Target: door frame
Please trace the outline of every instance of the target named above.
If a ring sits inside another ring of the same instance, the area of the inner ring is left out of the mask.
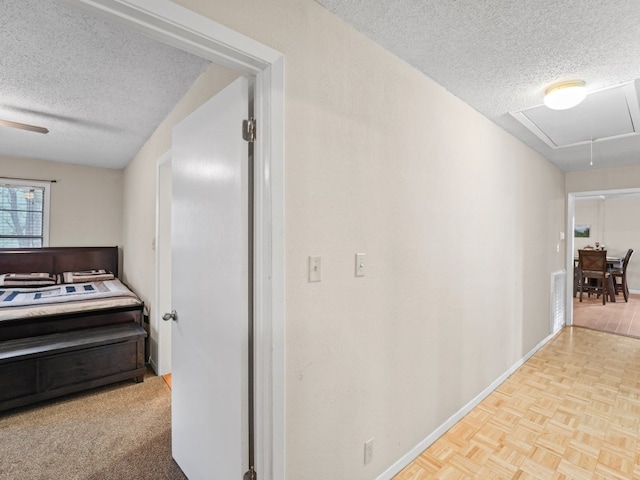
[[[161,265],[163,259],[161,254],[163,246],[161,230],[160,226],[162,217],[166,219],[166,212],[161,207],[161,169],[168,166],[171,162],[171,149],[156,160],[156,195],[155,248],[155,270],[156,274],[155,291],[155,300],[154,304],[155,314],[151,316],[151,338],[150,342],[151,347],[150,358],[150,363],[155,372],[159,375],[163,375],[170,372],[170,352],[167,354],[170,348],[171,328],[171,323],[161,320],[160,296],[162,282]],[[171,281],[170,277],[167,281]]]
[[[258,134],[254,146],[255,177],[254,192],[254,336],[255,463],[259,477],[266,480],[285,479],[285,444],[284,307],[284,65],[284,57],[281,53],[192,11],[166,0],[63,0],[66,4],[123,25],[157,40],[206,59],[255,79],[254,95],[254,114],[258,127]]]
[[[573,290],[574,254],[575,202],[578,199],[591,198],[601,196],[614,196],[618,195],[622,196],[630,194],[640,193],[640,188],[626,188],[622,189],[614,189],[574,192],[567,193],[567,229],[565,237],[566,239],[566,269],[567,273],[566,302],[566,308],[567,316],[565,322],[567,326],[573,325]]]

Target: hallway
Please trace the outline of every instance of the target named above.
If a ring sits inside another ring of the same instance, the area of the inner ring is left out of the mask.
[[[398,480],[455,479],[573,479],[630,479],[640,477],[640,465],[635,463],[640,447],[640,339],[600,332],[580,327],[566,327],[483,401],[394,478]]]

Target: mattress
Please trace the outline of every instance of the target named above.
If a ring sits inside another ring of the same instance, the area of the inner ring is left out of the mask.
[[[111,280],[59,285],[36,288],[0,288],[0,321],[19,318],[27,318],[108,308],[141,305],[142,301],[127,287],[117,279],[118,278]]]

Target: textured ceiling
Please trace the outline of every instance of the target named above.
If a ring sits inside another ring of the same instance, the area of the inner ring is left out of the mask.
[[[565,171],[590,168],[590,147],[583,145],[552,149],[513,117],[512,113],[542,104],[544,89],[560,80],[583,79],[590,92],[640,79],[640,3],[636,0],[529,0],[525,1],[475,0],[315,0],[352,26],[430,77],[491,120],[529,145]],[[600,141],[594,139],[594,167],[640,164],[640,134],[614,140]]]
[[[566,171],[590,168],[590,147],[584,144],[552,149],[511,114],[540,105],[545,88],[558,81],[577,78],[585,80],[590,92],[640,79],[640,4],[635,0],[534,0],[511,2],[496,0],[316,0],[357,29],[421,71]],[[160,122],[205,69],[208,62],[49,0],[0,0],[0,119],[45,126],[51,131],[46,135],[0,127],[0,154],[119,168],[126,166]],[[640,134],[609,140],[593,139],[594,167],[640,164]]]
[[[113,168],[123,168],[128,164],[151,134],[208,65],[207,61],[152,40],[124,28],[84,14],[50,0],[0,0],[0,119],[46,127],[51,131],[46,135],[0,126],[0,155],[34,158]]]

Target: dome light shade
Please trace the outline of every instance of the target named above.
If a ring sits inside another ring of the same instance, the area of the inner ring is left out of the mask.
[[[584,81],[577,80],[555,84],[546,89],[545,93],[544,102],[547,107],[556,110],[564,110],[574,107],[580,103],[586,98],[587,92]]]

